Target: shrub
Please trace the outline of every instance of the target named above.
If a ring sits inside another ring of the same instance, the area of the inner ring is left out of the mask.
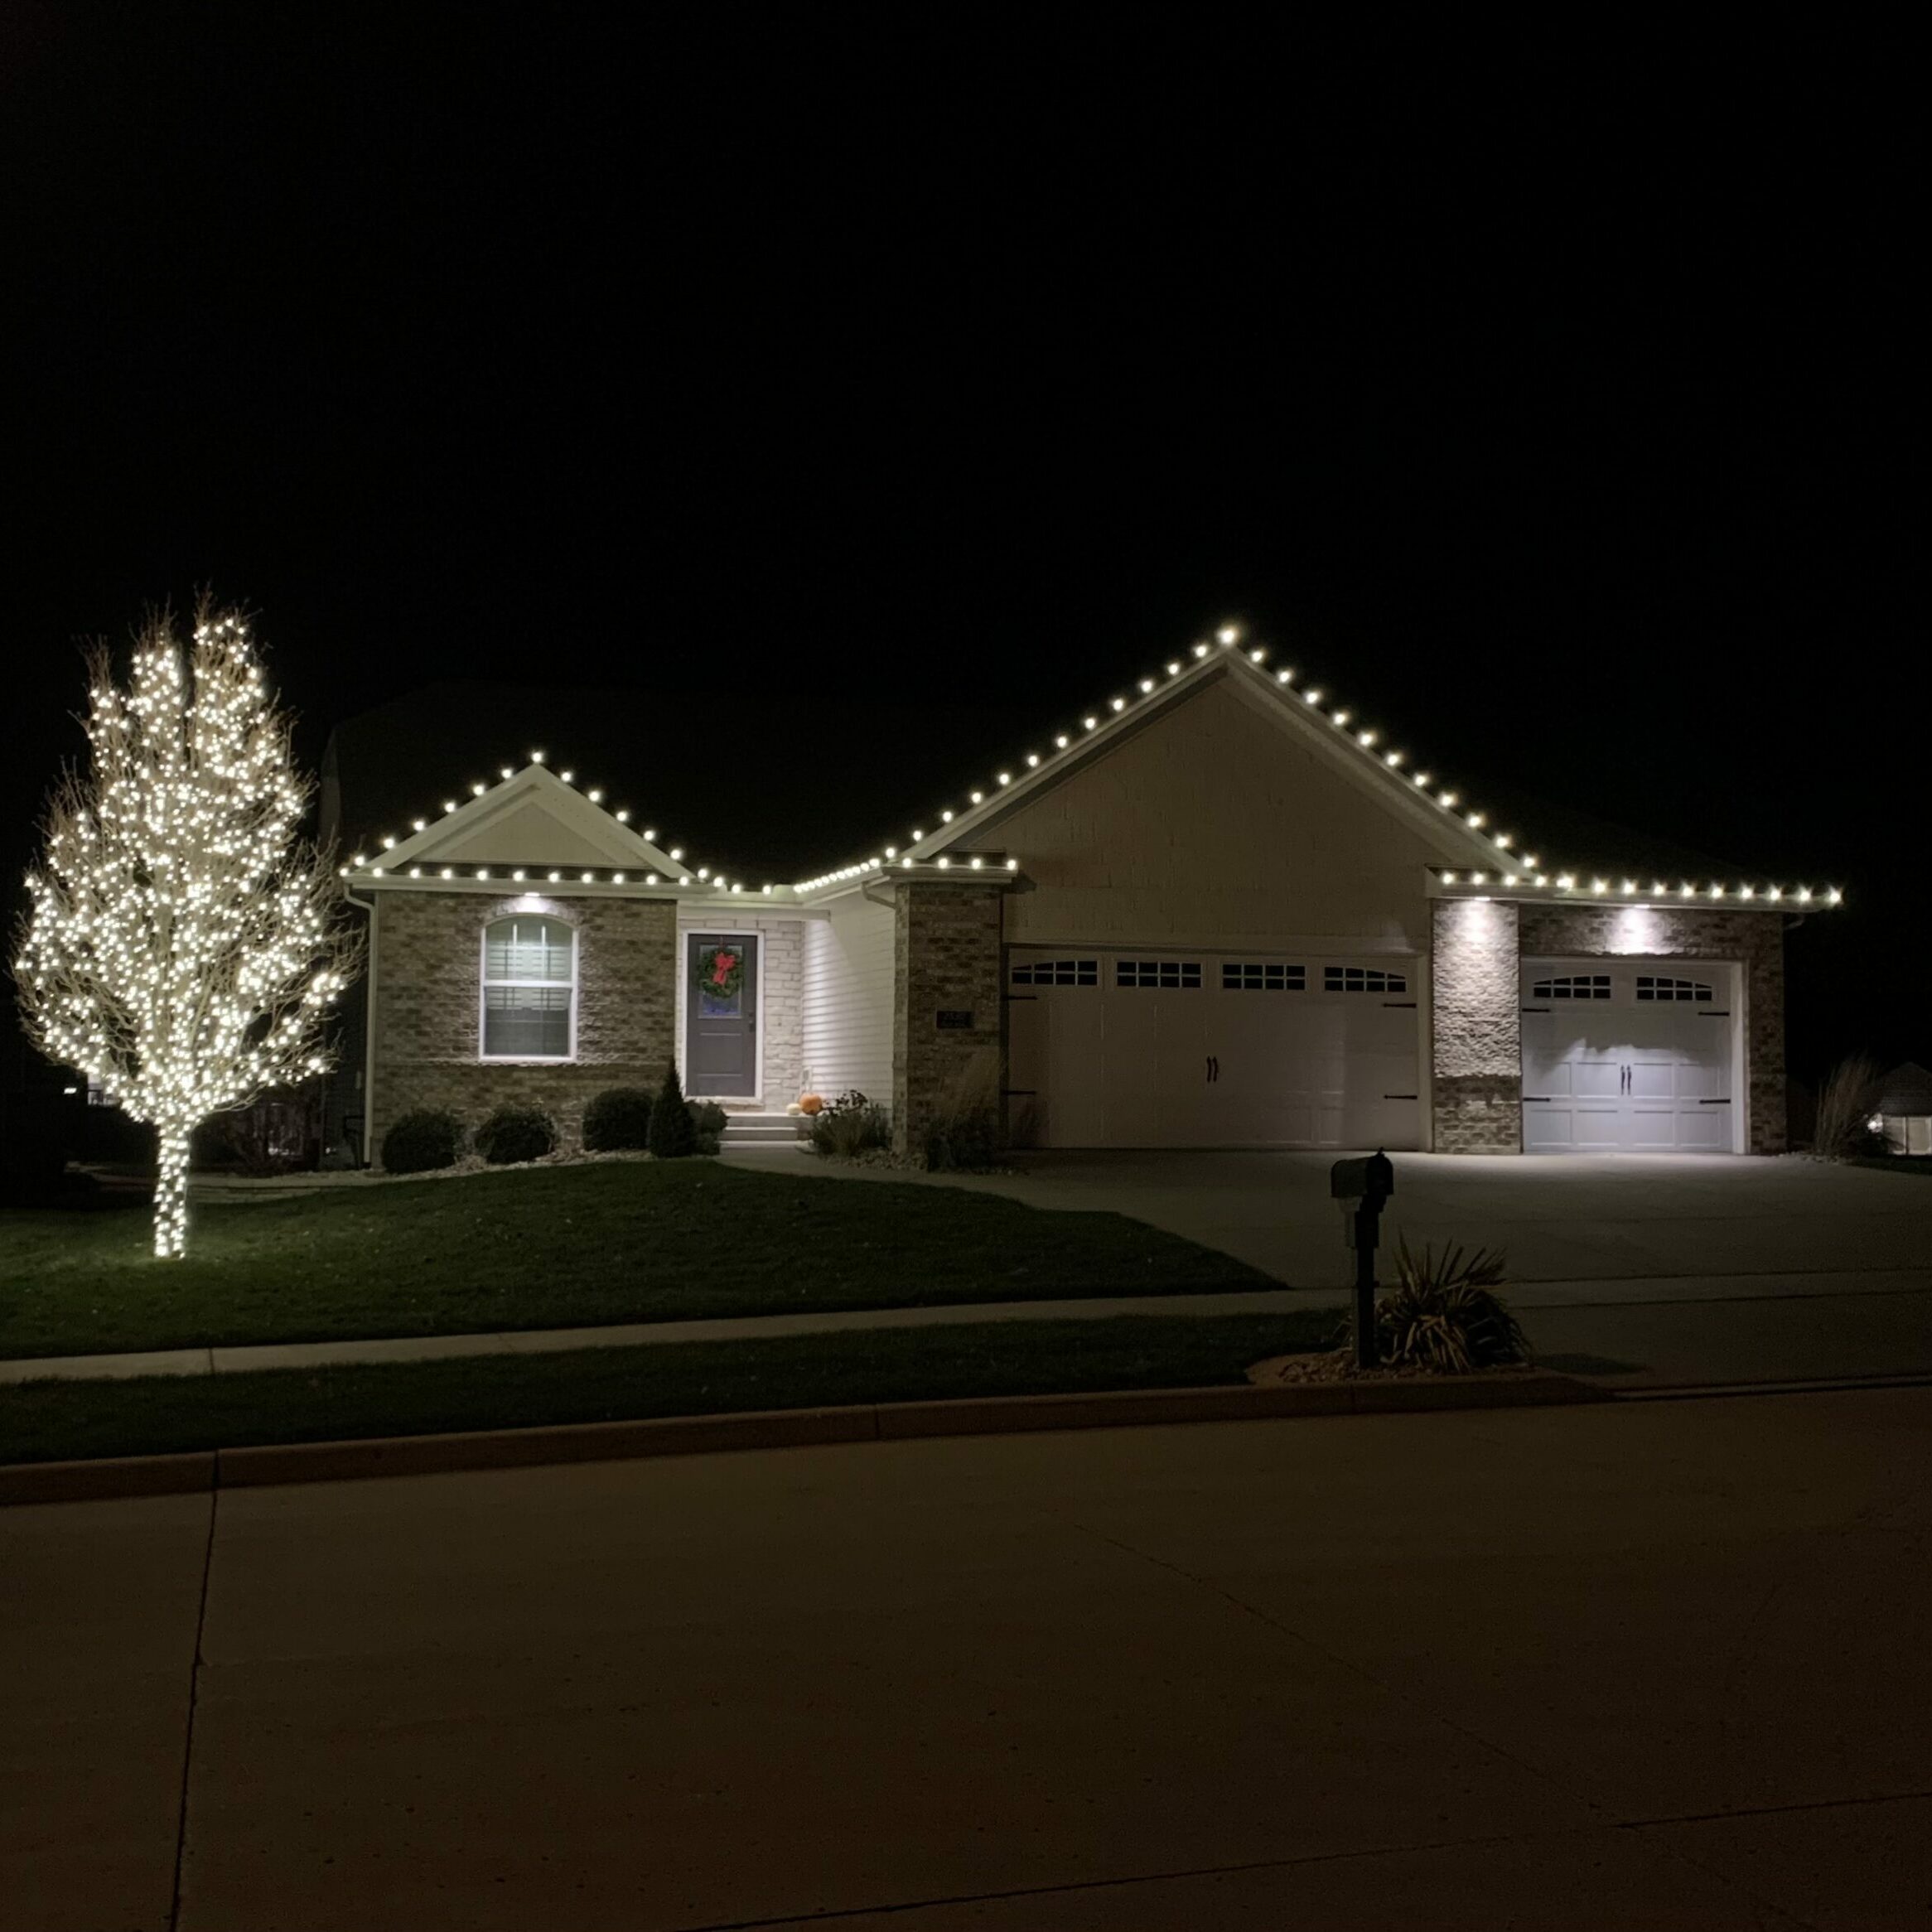
[[[401,1115],[386,1131],[381,1144],[381,1164],[385,1171],[399,1174],[433,1171],[452,1166],[461,1152],[465,1137],[461,1123],[454,1113],[441,1109],[419,1109]]]
[[[1882,1134],[1869,1125],[1882,1081],[1882,1070],[1872,1057],[1860,1052],[1839,1061],[1827,1075],[1819,1090],[1812,1144],[1814,1154],[1838,1159],[1884,1151]]]
[[[555,1150],[557,1137],[553,1122],[546,1112],[529,1105],[506,1104],[495,1109],[476,1132],[475,1146],[486,1162],[495,1166],[538,1160]]]
[[[1467,1253],[1459,1244],[1447,1244],[1439,1258],[1429,1245],[1416,1256],[1403,1242],[1398,1248],[1398,1285],[1379,1301],[1376,1309],[1378,1355],[1382,1362],[1447,1374],[1463,1374],[1527,1360],[1527,1342],[1519,1325],[1494,1288],[1505,1279],[1505,1254],[1480,1249]]]
[[[685,1100],[674,1062],[669,1067],[651,1112],[647,1142],[648,1150],[656,1158],[667,1159],[688,1157],[696,1152],[696,1132],[689,1106]]]
[[[872,1101],[862,1092],[853,1089],[840,1095],[810,1119],[806,1137],[817,1153],[838,1157],[851,1157],[865,1152],[889,1147],[891,1139],[890,1115],[885,1108]]]
[[[998,1115],[1001,1095],[998,1049],[988,1045],[973,1054],[955,1073],[944,1092],[935,1118],[926,1129],[923,1150],[926,1167],[936,1171],[982,1169],[993,1166],[998,1142]]]
[[[582,1133],[584,1147],[590,1152],[646,1149],[653,1104],[650,1092],[643,1088],[626,1087],[606,1089],[594,1096],[584,1110]]]
[[[693,1151],[698,1154],[714,1155],[718,1152],[727,1118],[725,1109],[717,1103],[707,1099],[687,1102],[693,1129]]]

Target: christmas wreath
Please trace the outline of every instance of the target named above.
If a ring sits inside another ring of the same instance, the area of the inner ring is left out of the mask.
[[[742,985],[744,962],[742,950],[727,944],[699,951],[694,977],[698,988],[707,997],[722,1002],[734,1000]]]

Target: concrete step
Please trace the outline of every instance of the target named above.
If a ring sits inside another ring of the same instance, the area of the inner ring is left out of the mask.
[[[786,1144],[797,1139],[799,1128],[797,1118],[781,1113],[761,1112],[729,1113],[722,1138],[730,1144],[767,1143]]]

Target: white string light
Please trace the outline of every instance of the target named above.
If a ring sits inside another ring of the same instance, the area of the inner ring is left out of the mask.
[[[104,652],[89,659],[89,770],[64,778],[46,811],[44,855],[27,881],[31,899],[16,969],[23,1022],[41,1050],[103,1086],[131,1116],[157,1126],[159,1161],[154,1214],[154,1253],[176,1258],[186,1251],[189,1137],[200,1120],[323,1070],[322,1026],[327,1008],[352,977],[360,950],[328,859],[296,837],[312,789],[292,765],[288,720],[271,698],[244,619],[203,605],[185,654],[166,615],[150,619],[137,639],[128,685],[118,688]]]

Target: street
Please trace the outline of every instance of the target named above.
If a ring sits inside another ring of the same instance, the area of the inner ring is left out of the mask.
[[[181,1932],[709,1928],[833,1922],[851,1932],[1080,1932],[1089,1927],[1915,1927],[1932,1911],[1932,1664],[1924,1586],[1932,1493],[1932,1389],[1877,1390],[867,1445],[11,1509],[0,1517],[7,1683],[0,1920],[22,1931],[177,1927]]]

